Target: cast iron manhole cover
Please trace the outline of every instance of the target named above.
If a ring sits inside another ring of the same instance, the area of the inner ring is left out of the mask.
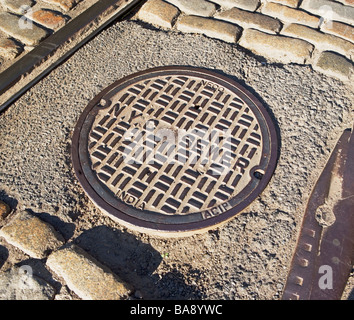
[[[131,228],[163,235],[183,235],[211,228],[230,219],[247,207],[267,185],[274,171],[277,157],[277,141],[274,126],[266,110],[256,98],[237,83],[216,73],[197,68],[183,67],[162,67],[144,71],[121,79],[103,91],[89,103],[78,121],[74,134],[72,153],[74,169],[83,188],[94,203],[112,218]]]

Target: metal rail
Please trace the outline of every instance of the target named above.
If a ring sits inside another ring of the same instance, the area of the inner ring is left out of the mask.
[[[145,0],[101,0],[89,8],[83,13],[47,38],[31,51],[0,74],[0,113],[4,111],[6,108],[40,80],[47,75],[56,67],[115,20],[125,15]],[[38,75],[33,75],[34,68],[38,71]]]

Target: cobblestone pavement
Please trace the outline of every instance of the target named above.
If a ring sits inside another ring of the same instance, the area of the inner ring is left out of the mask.
[[[138,13],[136,18],[164,29],[190,33],[198,33],[231,43],[235,43],[272,62],[306,64],[310,64],[315,69],[346,81],[352,79],[353,73],[354,49],[354,0],[348,0],[237,0],[214,0],[210,1],[200,0],[149,0]]]

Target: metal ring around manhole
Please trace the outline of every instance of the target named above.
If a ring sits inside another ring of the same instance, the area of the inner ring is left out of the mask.
[[[128,76],[111,85],[92,100],[81,115],[73,134],[72,155],[74,168],[79,181],[90,198],[98,207],[114,219],[132,229],[164,236],[169,235],[175,236],[191,234],[210,229],[232,218],[246,208],[266,187],[275,169],[277,158],[277,138],[274,126],[267,111],[255,97],[240,85],[227,77],[199,68],[172,66],[151,69]]]

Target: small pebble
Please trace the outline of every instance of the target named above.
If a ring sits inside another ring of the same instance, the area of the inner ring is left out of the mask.
[[[0,200],[0,219],[5,219],[7,217],[11,210],[10,206],[4,202]]]

